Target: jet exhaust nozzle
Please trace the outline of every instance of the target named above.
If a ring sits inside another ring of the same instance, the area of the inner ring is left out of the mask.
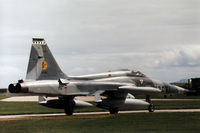
[[[10,84],[8,88],[9,92],[12,93],[27,93],[28,92],[28,88],[24,86],[22,85],[24,84],[18,83],[16,84]]]
[[[16,90],[15,85],[17,84],[10,84],[8,88],[8,89],[10,93],[15,93],[15,88]]]

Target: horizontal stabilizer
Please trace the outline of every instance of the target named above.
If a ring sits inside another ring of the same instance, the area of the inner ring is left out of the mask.
[[[127,91],[127,92],[139,94],[137,93],[141,94],[139,93],[144,94],[152,94],[159,93],[162,91],[158,89],[153,87],[143,87],[129,86],[121,86],[120,85],[119,90]]]

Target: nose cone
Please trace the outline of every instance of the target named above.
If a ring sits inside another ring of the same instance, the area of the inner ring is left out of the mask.
[[[181,94],[188,92],[188,90],[181,87],[177,86],[174,85],[174,86],[180,95]]]

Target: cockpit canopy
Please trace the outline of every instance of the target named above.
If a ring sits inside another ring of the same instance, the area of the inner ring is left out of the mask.
[[[115,71],[125,71],[126,72],[127,70],[127,76],[136,77],[147,77],[147,76],[139,71],[136,71],[128,69],[120,69]]]
[[[139,71],[136,71],[132,70],[131,72],[127,74],[127,76],[140,77],[145,77],[147,76]]]

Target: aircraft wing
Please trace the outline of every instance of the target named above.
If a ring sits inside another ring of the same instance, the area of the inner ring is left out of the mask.
[[[154,87],[138,87],[133,84],[128,83],[112,82],[89,82],[87,83],[78,83],[78,87],[83,88],[90,88],[90,90],[91,90],[89,95],[94,95],[96,101],[99,101],[99,97],[102,95],[112,95],[114,93],[130,93],[134,95],[151,95],[158,94],[162,92],[163,91],[159,89]]]
[[[144,87],[130,86],[120,86],[119,89],[120,91],[124,91],[132,94],[140,94],[144,95],[147,94],[145,95],[152,94],[157,94],[163,92],[161,90],[153,87]]]
[[[90,88],[91,90],[90,94],[88,95],[94,95],[97,101],[100,95],[103,95],[108,92],[110,93],[114,92],[125,93],[130,93],[134,95],[147,95],[158,94],[162,92],[163,91],[159,89],[154,87],[138,87],[133,84],[128,83],[112,82],[89,82],[85,83],[86,82],[82,83],[78,83],[77,86],[81,88]]]

